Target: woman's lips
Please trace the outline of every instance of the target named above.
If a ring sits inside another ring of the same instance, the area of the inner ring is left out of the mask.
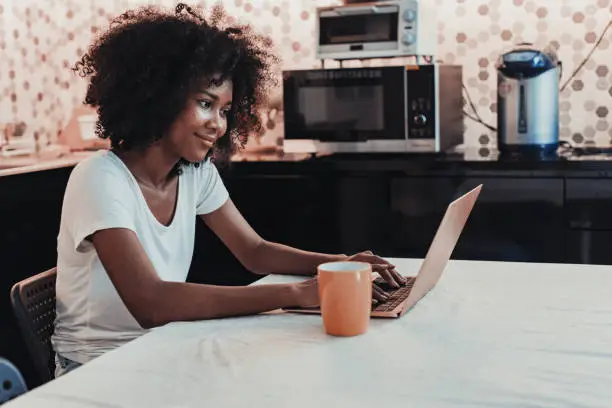
[[[216,138],[213,136],[208,136],[196,134],[196,138],[197,136],[203,143],[209,147],[212,147],[216,141]]]

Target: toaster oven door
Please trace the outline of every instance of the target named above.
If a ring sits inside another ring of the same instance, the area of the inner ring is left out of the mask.
[[[399,39],[398,27],[399,21],[399,9],[398,5],[379,6],[367,4],[362,6],[342,6],[331,8],[319,9],[317,17],[317,45],[316,50],[319,58],[349,58],[353,55],[357,58],[398,49]]]
[[[392,141],[405,143],[406,137],[405,130],[406,126],[404,93],[405,73],[401,67],[379,67],[377,68],[362,68],[284,71],[283,83],[285,132],[285,139],[303,139],[337,143],[375,142]]]

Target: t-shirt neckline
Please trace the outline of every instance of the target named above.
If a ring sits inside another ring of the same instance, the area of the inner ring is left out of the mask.
[[[177,182],[177,195],[173,217],[168,225],[161,223],[155,216],[151,210],[135,177],[127,166],[120,157],[115,154],[112,150],[107,150],[112,159],[118,161],[121,167],[127,172],[130,179],[137,191],[138,199],[145,208],[148,215],[159,228],[166,230],[173,228],[174,225],[177,224],[177,220],[181,206],[181,197],[182,193],[181,178],[179,175]]]

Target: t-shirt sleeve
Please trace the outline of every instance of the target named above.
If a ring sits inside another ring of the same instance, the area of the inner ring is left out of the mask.
[[[112,228],[123,228],[135,230],[134,216],[135,204],[134,195],[124,175],[104,166],[96,165],[92,165],[74,170],[67,187],[62,214],[67,229],[73,242],[73,248],[78,251],[84,250],[89,244],[86,239],[97,231]]]
[[[199,215],[211,213],[221,207],[229,198],[229,194],[215,165],[209,159],[197,169],[198,177],[195,178],[196,182],[196,214]]]

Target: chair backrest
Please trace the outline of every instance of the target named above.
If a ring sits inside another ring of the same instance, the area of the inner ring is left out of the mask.
[[[54,378],[55,357],[50,340],[54,330],[56,294],[55,290],[56,274],[56,267],[14,284],[11,290],[11,300],[14,312],[23,337],[37,372],[43,383],[47,382]]]
[[[27,392],[27,389],[25,381],[18,369],[10,362],[4,358],[0,358],[0,405],[14,398]]]

